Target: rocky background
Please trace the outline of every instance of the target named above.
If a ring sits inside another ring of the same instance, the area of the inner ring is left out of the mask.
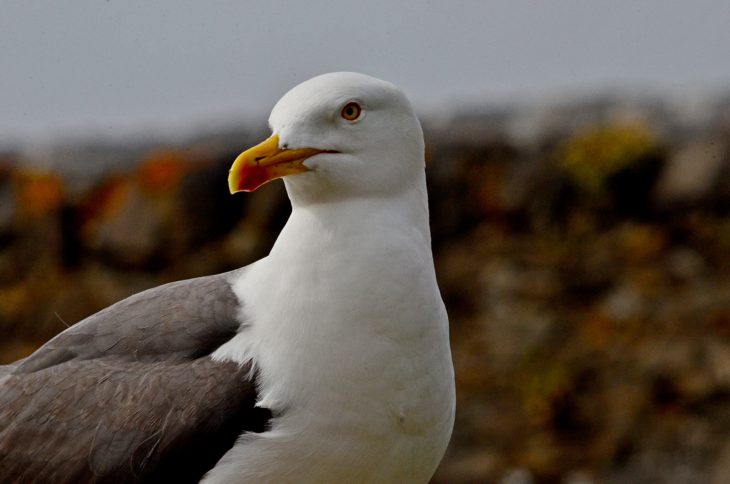
[[[451,447],[433,482],[443,483],[730,483],[730,95],[677,105],[662,100],[628,96],[595,98],[564,104],[492,108],[425,122],[435,258],[442,290],[450,314],[458,397],[457,420]],[[8,150],[0,155],[0,364],[20,358],[69,325],[130,294],[172,280],[228,270],[264,257],[290,211],[281,183],[272,183],[251,195],[229,196],[225,176],[236,153],[265,136],[265,130],[239,129],[182,142],[137,141],[133,143],[74,142],[40,150]]]

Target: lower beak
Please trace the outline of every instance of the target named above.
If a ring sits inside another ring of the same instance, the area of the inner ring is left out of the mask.
[[[228,181],[229,189],[232,194],[243,191],[249,192],[272,180],[307,171],[309,169],[302,163],[308,158],[325,151],[312,148],[290,149],[279,149],[279,136],[275,134],[266,140],[240,154],[235,160],[229,172]]]

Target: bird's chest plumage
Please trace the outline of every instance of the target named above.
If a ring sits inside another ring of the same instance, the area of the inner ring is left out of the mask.
[[[359,469],[374,482],[395,482],[427,480],[446,447],[453,417],[453,377],[447,339],[445,313],[433,281],[406,247],[374,247],[346,251],[326,250],[311,255],[288,247],[279,260],[276,253],[256,264],[235,287],[242,300],[248,327],[239,337],[248,339],[248,352],[260,371],[261,405],[272,409],[279,416],[268,440],[258,439],[248,443],[247,455],[263,456],[272,438],[278,442],[277,452],[290,445],[293,457],[308,454],[318,465],[302,464],[304,473],[292,480],[319,482],[337,481],[337,468]],[[313,258],[309,264],[287,259],[291,254]],[[275,267],[290,267],[288,271],[277,271]]]
[[[307,264],[270,261],[272,265],[253,268],[251,279],[244,284],[244,306],[250,325],[251,338],[257,342],[256,359],[265,375],[270,375],[269,399],[290,401],[301,397],[311,401],[310,389],[318,388],[318,395],[329,392],[334,399],[340,392],[351,402],[358,393],[363,401],[388,395],[397,396],[409,391],[411,385],[427,368],[431,359],[430,349],[438,339],[442,314],[439,306],[435,304],[426,280],[416,269],[389,264],[387,258],[369,254],[365,250],[347,254],[330,251]],[[295,268],[278,274],[271,266]],[[369,267],[369,271],[357,271],[356,267]],[[288,395],[275,396],[280,391]]]

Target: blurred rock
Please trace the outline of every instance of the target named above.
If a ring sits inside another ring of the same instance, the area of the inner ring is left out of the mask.
[[[499,482],[501,484],[534,484],[535,482],[531,474],[528,470],[520,468],[508,471],[505,475]]]
[[[155,263],[154,259],[164,257],[163,251],[171,227],[164,223],[170,216],[169,212],[170,206],[155,203],[154,199],[146,195],[138,185],[128,179],[112,182],[114,186],[108,186],[104,188],[113,192],[107,199],[109,204],[103,207],[96,217],[86,219],[82,229],[82,241],[86,247],[121,265],[133,267],[143,267],[148,264],[159,266],[162,261]]]
[[[725,484],[730,482],[730,440],[723,445],[717,460],[713,466],[710,484]]]
[[[669,157],[667,166],[662,175],[656,188],[655,199],[660,206],[664,207],[668,205],[697,203],[710,198],[724,168],[729,163],[726,157],[728,149],[726,138],[695,139],[675,152]]]
[[[570,471],[565,477],[562,481],[563,484],[596,484],[596,479],[592,478],[590,473],[583,471]]]
[[[667,265],[668,270],[671,275],[678,280],[683,281],[690,281],[699,277],[706,271],[706,264],[700,255],[694,250],[687,248],[678,247],[668,254]]]
[[[84,246],[122,265],[137,267],[163,267],[212,239],[220,238],[229,232],[241,217],[241,201],[232,199],[228,193],[226,180],[227,166],[219,162],[176,151],[159,151],[146,156],[132,177],[112,176],[87,196],[81,206],[81,241]]]

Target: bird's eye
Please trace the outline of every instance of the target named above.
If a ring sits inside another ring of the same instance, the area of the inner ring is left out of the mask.
[[[360,116],[362,112],[362,107],[358,103],[353,101],[346,104],[342,109],[340,113],[341,117],[346,120],[351,122],[357,120]]]

